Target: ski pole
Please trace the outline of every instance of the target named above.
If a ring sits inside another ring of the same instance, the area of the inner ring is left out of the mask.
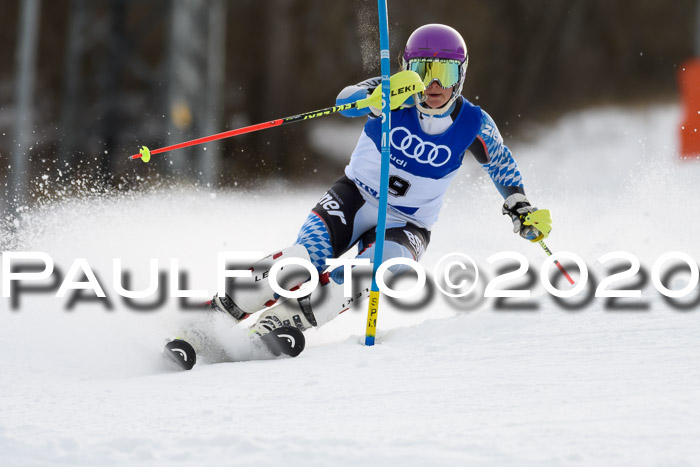
[[[574,285],[576,283],[574,281],[562,265],[556,260],[554,260],[554,263],[562,273],[571,285]],[[538,243],[544,250],[548,256],[552,256],[552,252],[544,242],[544,240],[540,240]]]
[[[523,224],[527,225],[531,225],[537,228],[542,234],[537,238],[531,241],[533,242],[537,241],[549,257],[552,256],[552,252],[544,242],[544,238],[546,238],[551,230],[551,218],[550,211],[546,209],[537,210],[527,214],[523,219]],[[554,263],[572,286],[575,282],[561,264],[556,259]]]
[[[370,96],[352,103],[312,111],[228,131],[152,150],[143,145],[139,152],[129,157],[130,161],[139,158],[144,162],[148,162],[153,155],[223,139],[287,124],[311,119],[333,114],[349,109],[373,107],[382,108],[381,87],[377,87]],[[411,70],[404,70],[391,77],[391,106],[392,110],[397,108],[402,104],[412,95],[423,91],[425,87],[419,75]]]

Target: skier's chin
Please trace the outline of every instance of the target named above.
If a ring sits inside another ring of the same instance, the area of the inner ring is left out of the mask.
[[[444,96],[440,94],[434,95],[427,95],[427,98],[424,103],[426,106],[432,109],[439,109],[445,106],[447,100]]]

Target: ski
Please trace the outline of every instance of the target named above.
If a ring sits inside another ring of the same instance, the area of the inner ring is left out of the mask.
[[[191,370],[196,363],[196,353],[191,344],[182,339],[174,339],[166,344],[162,353],[167,365],[172,369]]]
[[[305,349],[305,338],[302,332],[298,328],[290,326],[282,326],[259,338],[274,356],[286,355],[292,357],[298,356]],[[177,338],[167,342],[162,352],[164,358],[168,367],[172,369],[187,370],[191,370],[197,362],[197,355],[193,346],[184,339]]]
[[[305,349],[305,338],[302,332],[298,328],[290,326],[284,326],[273,330],[261,338],[261,339],[275,356],[283,354],[292,357],[298,356]]]

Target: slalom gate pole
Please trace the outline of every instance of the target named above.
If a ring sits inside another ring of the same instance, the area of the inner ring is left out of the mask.
[[[562,273],[571,285],[574,285],[576,283],[574,281],[562,265],[556,260],[555,259],[554,263]],[[548,256],[552,256],[552,252],[544,242],[544,240],[541,240],[538,242],[540,245],[544,250]]]
[[[388,192],[390,157],[389,133],[390,129],[390,66],[389,39],[387,7],[387,0],[378,0],[380,40],[382,110],[381,168],[380,173],[380,192],[373,267],[372,283],[370,292],[367,323],[365,341],[365,345],[372,346],[375,342],[379,300],[379,291],[376,279],[377,270],[382,262],[385,238],[387,209],[388,203]]]

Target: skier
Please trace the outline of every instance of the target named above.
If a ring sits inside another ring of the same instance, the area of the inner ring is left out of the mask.
[[[400,257],[419,261],[430,241],[430,230],[437,220],[444,196],[468,150],[487,172],[504,199],[502,212],[512,219],[514,231],[524,238],[535,242],[547,234],[523,222],[524,216],[536,210],[526,198],[520,173],[491,116],[461,96],[468,62],[467,48],[461,35],[451,27],[439,24],[429,24],[418,28],[409,37],[403,55],[402,69],[416,71],[427,88],[391,114],[391,159],[387,224],[383,260]],[[326,258],[337,258],[357,244],[360,258],[373,259],[376,233],[380,179],[381,118],[375,117],[382,112],[377,109],[352,109],[342,112],[347,117],[369,117],[343,176],[328,189],[306,219],[294,244],[263,259],[251,268],[253,279],[234,279],[234,297],[214,295],[210,303],[211,308],[226,312],[238,321],[266,308],[252,327],[253,332],[262,336],[279,327],[292,325],[303,331],[327,323],[358,301],[359,297],[347,298],[343,296],[343,268],[327,271]],[[267,283],[267,275],[273,263],[291,257],[306,259],[319,270],[321,287],[289,306],[271,307],[278,299]],[[381,83],[377,77],[343,89],[337,99],[337,106],[367,97]],[[401,274],[408,266],[400,265],[388,269],[394,274]]]

